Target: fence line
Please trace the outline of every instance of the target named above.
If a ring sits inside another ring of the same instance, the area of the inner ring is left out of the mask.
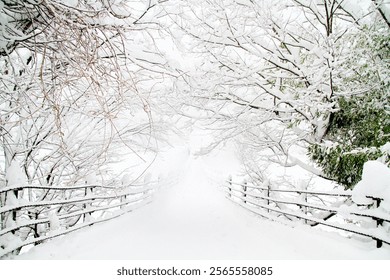
[[[311,226],[321,225],[371,238],[376,241],[377,248],[381,247],[383,243],[390,244],[390,237],[379,227],[385,222],[390,223],[390,215],[384,212],[379,211],[372,207],[379,207],[381,199],[370,197],[374,201],[374,205],[365,206],[366,209],[358,209],[358,206],[353,204],[351,198],[352,195],[350,191],[317,191],[286,189],[274,189],[269,187],[251,186],[245,183],[241,184],[228,179],[226,189],[227,197],[244,208],[265,218],[285,223],[291,225],[296,225],[295,219],[302,220],[307,224]],[[343,208],[339,206],[326,205],[324,198],[320,199],[319,196],[323,197],[342,198],[342,202]],[[342,217],[347,216],[351,223],[338,223],[329,221],[333,216],[338,216]],[[376,226],[372,228],[364,228],[358,225],[365,220],[371,220]],[[276,193],[295,194],[295,199],[276,197],[271,195]],[[310,200],[322,201],[323,205],[309,201]],[[292,205],[297,208],[288,207]],[[347,201],[350,206],[346,206]]]
[[[10,254],[14,255],[19,254],[22,248],[28,245],[37,245],[47,240],[88,226],[115,218],[151,202],[152,196],[154,191],[152,187],[145,187],[123,186],[119,188],[97,185],[89,185],[65,187],[53,186],[40,186],[29,185],[25,186],[9,187],[0,190],[1,202],[4,206],[0,207],[0,258]]]

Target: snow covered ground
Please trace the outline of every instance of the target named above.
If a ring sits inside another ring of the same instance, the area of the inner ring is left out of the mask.
[[[165,259],[390,259],[390,252],[388,248],[377,249],[373,246],[339,236],[333,233],[327,233],[307,227],[292,228],[260,218],[237,206],[225,198],[221,186],[228,175],[239,171],[238,161],[229,147],[206,156],[196,156],[196,151],[207,138],[194,131],[191,138],[160,155],[151,171],[155,179],[159,179],[162,183],[152,203],[144,207],[117,219],[76,232],[35,247],[28,252],[17,257],[17,259],[142,259],[146,260]]]

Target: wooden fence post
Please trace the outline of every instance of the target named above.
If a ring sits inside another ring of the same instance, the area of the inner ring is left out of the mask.
[[[307,216],[308,212],[308,208],[309,207],[305,206],[303,207],[305,216]],[[304,200],[304,201],[307,205],[307,193],[305,193],[303,194]],[[305,224],[308,224],[308,220],[306,218],[305,220]]]
[[[34,238],[38,238],[40,235],[39,236],[38,224],[35,224],[34,227]],[[34,215],[35,220],[38,220],[39,216],[39,213],[37,212],[35,212]],[[36,243],[33,244],[37,245]]]
[[[379,208],[381,201],[381,199],[379,198],[374,198],[374,207]],[[376,240],[376,248],[381,248],[383,244],[383,241],[378,239],[374,239]],[[383,220],[381,219],[376,219],[376,226],[378,227],[382,225],[383,224]]]
[[[229,174],[228,181],[229,187],[228,185],[229,195],[228,193],[229,197],[232,197],[231,193],[232,191],[232,176],[230,175]]]
[[[3,230],[5,227],[5,217],[4,213],[1,213],[0,216],[0,230]],[[0,193],[0,207],[6,206],[5,205],[5,195],[4,193]]]
[[[267,186],[266,197],[269,198],[270,198],[270,184],[268,181],[266,182],[267,184],[266,188]],[[267,201],[267,206],[271,205],[270,204],[270,200],[269,199],[265,200]],[[267,209],[267,212],[269,213],[272,211],[269,209]]]
[[[91,194],[93,194],[93,187],[87,187],[86,185],[85,189],[85,193],[84,191],[85,198],[86,197]],[[84,210],[88,210],[92,208],[92,201],[88,203],[87,201],[85,202],[83,206]],[[83,218],[83,222],[90,221],[91,213],[84,213]],[[87,183],[86,181],[85,183]]]
[[[85,212],[83,215],[83,223],[85,223],[87,218],[87,214]],[[88,192],[87,189],[87,187],[85,187],[84,190],[84,197],[86,197]],[[87,208],[87,203],[85,202],[83,206],[83,209],[86,210]],[[86,181],[85,184],[87,183]]]
[[[124,200],[121,202],[126,202],[127,200],[127,195],[126,194],[122,196],[121,199],[122,200]],[[123,204],[122,206],[121,204],[121,209],[125,207],[126,205],[127,204]]]
[[[16,225],[17,214],[17,210],[12,210],[11,215],[11,217],[15,225]],[[10,193],[13,194],[17,201],[18,197],[18,190],[11,190]],[[16,234],[14,233],[17,231],[13,230],[11,232],[12,234]]]
[[[126,195],[121,195],[120,198],[120,203],[126,202],[127,199],[127,195],[125,194]],[[126,191],[125,185],[123,179],[122,181],[122,189],[124,189]],[[120,206],[120,209],[123,209],[125,206],[125,204],[124,204]]]
[[[297,192],[299,193],[301,198],[304,198],[302,199],[304,203],[307,203],[307,193]],[[302,206],[301,204],[300,208],[303,212],[306,217],[308,212],[308,207],[306,206]],[[306,219],[304,219],[304,223],[307,224],[308,222],[308,220]]]
[[[243,195],[243,202],[246,203],[247,203],[246,196],[247,196],[245,192],[247,191],[247,181],[245,180],[244,179],[242,187]]]

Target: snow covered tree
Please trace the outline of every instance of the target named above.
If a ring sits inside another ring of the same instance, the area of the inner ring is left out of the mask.
[[[203,55],[202,76],[209,77],[206,86],[203,80],[199,80],[197,86],[199,99],[213,101],[203,105],[220,121],[225,122],[219,134],[221,140],[240,134],[240,141],[257,150],[257,154],[268,161],[272,161],[288,167],[296,164],[322,175],[321,171],[310,167],[292,154],[290,148],[298,142],[318,142],[326,135],[329,118],[329,113],[334,106],[334,83],[337,76],[336,58],[343,50],[337,47],[348,27],[340,28],[336,27],[336,16],[348,18],[348,14],[334,1],[321,1],[317,4],[303,1],[280,1],[276,4],[272,1],[213,1],[211,2],[191,3],[188,8],[193,15],[186,25],[182,24],[183,29],[199,42],[196,50]],[[271,150],[271,154],[264,151]]]
[[[2,2],[1,23],[2,27],[0,52],[1,56],[2,80],[1,89],[2,111],[0,132],[5,165],[5,171],[13,159],[17,158],[23,166],[29,181],[50,184],[61,181],[54,178],[65,174],[71,184],[80,180],[87,171],[107,162],[107,153],[111,144],[123,145],[128,150],[135,153],[150,141],[142,141],[138,136],[150,138],[151,131],[151,104],[149,100],[151,93],[163,90],[162,80],[169,82],[170,70],[164,65],[166,62],[156,45],[156,40],[161,37],[162,32],[157,21],[152,20],[154,16],[161,13],[158,1],[153,1],[131,5],[125,1],[65,1],[61,0],[43,1],[15,1]],[[75,178],[70,180],[69,174],[73,174]]]
[[[353,187],[361,178],[364,162],[380,159],[383,163],[390,164],[388,145],[390,141],[389,100],[390,85],[388,79],[390,53],[389,49],[390,29],[383,24],[375,24],[370,26],[366,25],[356,33],[350,41],[353,45],[349,56],[345,62],[350,68],[344,74],[344,82],[343,87],[350,90],[350,94],[342,96],[338,100],[337,110],[331,116],[328,135],[323,143],[314,144],[309,149],[310,155],[322,168],[326,174],[347,188]]]
[[[71,185],[85,183],[88,174],[97,174],[101,182],[108,184],[118,183],[119,177],[111,173],[110,165],[126,157],[134,158],[134,165],[147,162],[148,155],[156,152],[155,138],[157,125],[153,120],[153,107],[157,102],[150,100],[156,95],[160,95],[170,86],[171,78],[175,76],[158,47],[158,40],[163,40],[165,34],[158,20],[164,14],[159,1],[141,2],[96,0],[92,1],[70,0],[26,1],[11,0],[1,2],[0,26],[0,73],[1,77],[0,90],[0,183],[1,187],[17,184]],[[11,170],[20,170],[24,175],[22,181],[8,180],[15,173]],[[24,192],[15,198],[39,198],[41,194],[34,194]],[[0,200],[3,207],[11,198],[3,194]],[[8,217],[1,217],[2,227]],[[134,174],[135,181],[140,174]]]
[[[358,48],[353,38],[367,21],[371,21],[373,17],[365,15],[368,7],[369,13],[378,9],[368,0],[365,7],[361,7],[352,1],[324,0],[313,1],[301,0],[269,1],[228,0],[215,0],[211,1],[189,1],[178,11],[175,21],[188,37],[187,41],[193,40],[192,51],[199,59],[195,58],[198,75],[194,74],[189,92],[192,98],[186,105],[202,109],[207,124],[215,130],[217,139],[210,148],[215,147],[227,139],[235,138],[242,148],[241,153],[247,156],[245,160],[248,170],[263,170],[273,163],[283,167],[300,167],[310,173],[333,181],[333,177],[314,164],[306,154],[309,146],[321,143],[326,140],[332,130],[334,115],[338,108],[340,98],[349,98],[358,85],[352,91],[345,83],[347,73],[356,68],[350,55],[351,49]],[[361,37],[368,33],[361,31]]]

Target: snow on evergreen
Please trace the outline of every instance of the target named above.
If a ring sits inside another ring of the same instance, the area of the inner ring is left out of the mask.
[[[353,192],[353,201],[358,204],[371,204],[372,200],[367,198],[367,196],[381,199],[381,207],[388,211],[390,214],[390,168],[384,164],[380,162],[376,161],[369,161],[364,164],[362,178],[362,180],[354,187]]]

